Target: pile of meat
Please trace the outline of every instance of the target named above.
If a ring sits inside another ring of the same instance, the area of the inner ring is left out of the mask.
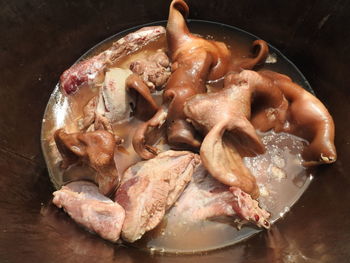
[[[99,89],[98,95],[92,98],[83,109],[84,116],[79,120],[79,130],[74,133],[68,133],[62,128],[55,132],[54,139],[62,158],[61,168],[66,169],[73,165],[84,163],[96,171],[95,182],[77,181],[67,184],[54,193],[53,203],[67,212],[75,221],[104,238],[113,242],[121,238],[130,243],[141,238],[144,233],[153,229],[160,223],[169,209],[177,202],[176,209],[182,213],[183,217],[193,221],[205,220],[215,216],[232,216],[260,227],[269,228],[269,213],[258,205],[259,190],[255,178],[244,164],[242,157],[260,155],[266,151],[256,131],[286,132],[303,138],[309,142],[302,154],[306,166],[335,162],[336,158],[334,143],[334,123],[325,106],[314,96],[296,84],[287,76],[271,71],[254,71],[257,65],[264,63],[269,51],[266,43],[260,39],[253,42],[254,54],[241,60],[233,60],[230,49],[223,43],[205,39],[189,32],[185,19],[189,11],[186,3],[181,0],[173,0],[170,6],[168,23],[166,29],[160,26],[145,27],[120,39],[104,52],[74,65],[63,73],[60,79],[61,90],[67,96],[78,94],[81,87],[94,87]],[[144,160],[136,163],[124,171],[120,171],[115,163],[116,148],[123,144],[124,140],[116,135],[113,124],[127,121],[131,118],[142,120],[131,138],[134,151]],[[157,40],[166,34],[167,49],[160,49],[150,55],[131,62],[128,69],[115,67],[121,59]],[[208,89],[207,82],[221,79],[223,87],[215,90]],[[165,140],[172,150],[163,150],[158,147],[160,139]],[[158,104],[154,98],[155,93],[162,93],[162,104]],[[198,199],[194,206],[192,201],[194,196]]]

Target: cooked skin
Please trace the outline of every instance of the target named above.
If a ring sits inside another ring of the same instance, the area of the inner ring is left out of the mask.
[[[136,151],[141,158],[146,159],[150,159],[155,157],[160,151],[155,147],[151,146],[151,143],[148,142],[151,133],[158,130],[162,127],[166,120],[168,114],[166,107],[162,106],[152,118],[148,121],[140,125],[136,130],[134,134],[132,142],[134,150]]]
[[[122,58],[133,52],[138,50],[149,43],[156,40],[161,36],[165,34],[165,29],[161,26],[152,26],[150,27],[145,27],[129,34],[113,43],[112,47],[101,53],[95,56],[77,63],[75,64],[63,73],[60,78],[60,87],[65,94],[71,94],[76,93],[80,86],[87,84],[89,85],[98,83],[99,81],[103,80],[103,75],[106,68],[112,65]]]
[[[270,214],[263,209],[259,207],[257,201],[251,199],[250,195],[242,191],[238,188],[232,187],[231,188],[217,181],[206,171],[202,165],[199,165],[192,177],[191,181],[172,209],[171,210],[171,215],[177,217],[179,221],[189,223],[195,223],[203,220],[210,219],[215,217],[228,216],[238,217],[244,220],[247,220],[260,227],[269,228],[270,225],[268,221]]]
[[[163,96],[163,103],[168,107],[168,111],[166,123],[167,129],[167,138],[170,145],[176,148],[184,146],[188,148],[198,148],[200,145],[200,139],[196,137],[195,130],[190,123],[186,123],[183,111],[183,106],[186,99],[198,93],[204,93],[206,90],[205,84],[208,74],[212,73],[213,77],[218,78],[223,74],[225,65],[229,63],[230,53],[225,45],[222,43],[206,40],[192,35],[189,31],[183,16],[179,10],[183,11],[187,16],[188,10],[188,6],[182,1],[174,1],[171,3],[167,29],[167,38],[169,53],[172,63],[172,72],[165,89]],[[153,151],[148,156],[154,157]],[[141,141],[138,145],[142,145]],[[137,149],[142,147],[135,147]]]
[[[122,141],[109,132],[102,130],[84,133],[82,132],[68,134],[62,129],[60,129],[55,132],[54,137],[57,147],[62,157],[62,168],[66,168],[75,163],[84,162],[97,172],[95,180],[99,187],[100,192],[105,195],[112,194],[115,190],[119,183],[119,175],[114,160],[114,156],[115,146]]]
[[[114,202],[100,193],[97,186],[91,182],[83,181],[78,181],[67,184],[59,190],[54,192],[53,202],[57,207],[62,208],[70,215],[74,221],[80,224],[89,230],[97,234],[103,238],[112,242],[116,242],[119,238],[125,216],[125,211],[119,204]]]
[[[264,153],[264,148],[250,121],[251,111],[251,103],[255,94],[263,93],[267,93],[274,97],[278,102],[276,103],[272,100],[269,106],[271,107],[275,106],[283,112],[287,109],[284,104],[287,102],[275,86],[270,89],[262,85],[255,85],[256,80],[254,78],[260,77],[257,73],[250,71],[238,73],[231,73],[225,77],[224,89],[218,92],[197,95],[191,98],[185,105],[184,111],[187,117],[193,122],[195,127],[201,129],[206,136],[203,141],[200,150],[200,154],[204,165],[211,175],[223,184],[239,187],[254,198],[258,197],[259,193],[255,178],[251,174],[244,164],[241,155],[256,154]],[[252,81],[238,76],[250,74]]]
[[[235,71],[240,70],[245,67],[252,68],[256,63],[260,63],[265,60],[268,52],[267,44],[263,41],[259,40],[254,42],[254,46],[259,47],[257,56],[242,60],[241,63],[235,64],[231,61],[231,53],[225,44],[221,42],[207,40],[190,33],[187,27],[185,19],[189,11],[188,7],[184,1],[180,0],[173,0],[170,6],[169,15],[167,26],[167,37],[168,49],[172,64],[172,72],[165,89],[163,96],[164,107],[159,111],[164,111],[164,108],[168,108],[166,120],[165,124],[166,128],[167,140],[170,146],[175,149],[187,149],[196,150],[200,147],[202,139],[191,124],[186,121],[186,117],[183,111],[184,105],[189,98],[197,94],[206,93],[206,80],[216,80],[222,77],[229,71]],[[156,151],[144,142],[145,135],[134,138],[134,144],[136,152],[143,158],[151,158],[155,156]],[[155,124],[159,114],[157,114],[149,123]],[[141,127],[143,131],[148,131],[148,127]],[[151,126],[153,128],[161,124]],[[150,149],[149,153],[144,153]]]
[[[158,90],[162,89],[165,85],[171,73],[170,66],[170,61],[168,57],[163,50],[157,50],[157,52],[143,59],[136,60],[130,64],[130,69],[135,73],[139,75],[152,92],[156,89]]]
[[[283,93],[289,102],[288,115],[287,121],[282,130],[305,139],[310,143],[304,150],[302,155],[305,162],[304,164],[308,166],[326,163],[332,163],[336,161],[337,157],[334,141],[334,136],[335,128],[333,119],[324,105],[313,95],[292,81],[288,76],[270,71],[260,71],[259,74],[266,78],[270,79]]]
[[[187,99],[196,94],[206,92],[205,82],[209,79],[213,80],[222,77],[225,73],[229,64],[231,55],[225,44],[221,42],[211,41],[192,35],[188,30],[184,16],[187,16],[189,11],[187,4],[181,0],[176,0],[171,3],[170,7],[166,33],[169,52],[172,63],[172,73],[168,81],[163,97],[164,104],[168,104],[167,129],[167,136],[169,144],[175,147],[183,147],[198,148],[200,145],[200,140],[191,124],[185,121],[185,116],[183,112],[184,103]]]
[[[164,216],[166,210],[172,206],[184,189],[190,180],[195,169],[199,162],[199,157],[191,152],[183,151],[172,151],[170,150],[162,153],[150,160],[140,162],[130,167],[124,174],[122,182],[115,195],[115,201],[119,203],[125,209],[126,215],[124,224],[122,230],[122,238],[129,242],[133,242],[141,238],[144,233],[154,228],[160,223]]]
[[[282,130],[287,118],[288,102],[280,89],[275,85],[274,81],[265,77],[254,71],[248,70],[244,70],[237,74],[229,74],[226,78],[226,83],[230,82],[234,84],[247,83],[250,87],[253,93],[253,96],[251,108],[251,116],[250,121],[255,128],[259,127],[259,130],[264,132],[273,128],[277,132],[283,131]]]
[[[269,53],[269,49],[267,44],[265,41],[261,40],[255,40],[252,44],[253,53],[252,57],[238,58],[240,59],[231,60],[230,69],[229,71],[235,72],[239,72],[243,70],[249,70],[255,68],[255,67],[264,63]]]
[[[126,86],[129,92],[133,94],[134,99],[135,103],[135,116],[140,119],[145,120],[149,120],[159,109],[159,107],[152,96],[149,88],[141,78],[141,77],[136,74],[131,74],[126,80]]]

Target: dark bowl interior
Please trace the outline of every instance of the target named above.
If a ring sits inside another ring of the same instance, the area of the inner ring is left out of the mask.
[[[239,27],[260,37],[276,47],[297,65],[309,81],[317,95],[325,104],[333,116],[336,124],[336,142],[339,158],[335,164],[318,168],[317,177],[291,211],[268,232],[262,232],[247,241],[228,248],[200,255],[183,256],[153,255],[135,249],[115,246],[77,227],[63,212],[51,206],[50,201],[53,188],[48,176],[40,147],[40,135],[41,121],[46,103],[61,73],[89,48],[115,33],[139,24],[166,19],[169,1],[142,1],[107,0],[55,1],[32,0],[12,1],[0,0],[0,165],[0,262],[193,262],[347,262],[350,255],[350,181],[347,174],[350,169],[350,114],[350,79],[348,75],[350,66],[350,35],[348,29],[350,22],[350,2],[345,0],[335,1],[281,1],[271,0],[263,1],[195,0],[189,1],[190,18],[221,22]]]

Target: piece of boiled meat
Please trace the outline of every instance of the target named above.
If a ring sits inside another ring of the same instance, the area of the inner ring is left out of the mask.
[[[199,165],[192,177],[191,181],[170,212],[170,216],[175,218],[184,222],[194,223],[203,220],[215,217],[228,216],[237,216],[241,219],[249,221],[258,226],[261,227],[269,228],[270,225],[268,221],[270,214],[259,206],[257,201],[252,199],[250,195],[244,192],[240,189],[236,187],[229,187],[221,183],[212,177],[205,169],[202,165]]]
[[[128,76],[132,74],[131,70],[126,69],[116,68],[112,68],[107,71],[105,76],[105,80],[103,85],[100,89],[100,96],[99,103],[97,106],[97,114],[106,117],[110,123],[112,123],[126,119],[130,116],[130,108],[131,98],[127,92],[125,83]]]
[[[115,195],[115,201],[124,207],[126,214],[125,221],[122,230],[122,238],[129,242],[133,242],[141,238],[144,233],[154,228],[160,223],[164,216],[166,210],[171,207],[191,179],[193,173],[199,162],[199,156],[187,151],[174,151],[170,150],[160,154],[153,159],[140,162],[130,167],[125,173],[120,186]]]
[[[158,109],[158,105],[154,100],[149,89],[141,78],[128,69],[116,68],[112,68],[106,72],[104,84],[99,88],[99,94],[91,99],[84,107],[83,112],[84,116],[79,123],[81,130],[85,130],[92,131],[102,129],[113,133],[112,124],[128,120],[131,115],[131,104],[135,104],[135,116],[140,117],[153,116]]]
[[[58,149],[62,157],[62,162],[61,167],[64,169],[68,168],[70,165],[83,162],[85,163],[97,172],[96,175],[95,181],[99,186],[101,193],[106,195],[113,194],[120,180],[118,171],[114,159],[114,154],[116,145],[121,143],[121,139],[108,132],[103,130],[99,130],[91,132],[66,133],[63,129],[58,129],[53,136]]]
[[[165,29],[161,26],[151,26],[142,28],[125,36],[112,44],[110,48],[99,54],[90,58],[77,63],[65,71],[60,78],[60,88],[67,94],[71,94],[76,92],[80,86],[86,84],[90,85],[103,80],[103,74],[106,68],[112,65],[121,58],[129,54],[138,50],[149,43],[156,40],[161,36],[165,34]]]
[[[67,212],[74,221],[82,225],[89,230],[97,234],[103,238],[112,242],[116,242],[119,238],[125,216],[125,211],[119,204],[114,202],[100,193],[96,185],[87,181],[78,181],[67,184],[59,190],[54,192],[53,202],[57,207],[62,208]]]
[[[170,61],[168,57],[163,50],[157,50],[157,52],[143,59],[136,60],[130,64],[130,69],[136,74],[140,75],[143,80],[150,89],[153,92],[156,88],[159,89],[163,88],[171,74],[170,65]]]

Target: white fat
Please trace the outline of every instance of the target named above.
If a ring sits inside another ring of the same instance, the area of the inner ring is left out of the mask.
[[[106,72],[104,84],[101,88],[100,93],[100,97],[97,109],[98,113],[102,113],[112,123],[128,118],[130,115],[130,106],[131,98],[127,92],[125,83],[127,78],[132,73],[129,69],[113,68]]]

